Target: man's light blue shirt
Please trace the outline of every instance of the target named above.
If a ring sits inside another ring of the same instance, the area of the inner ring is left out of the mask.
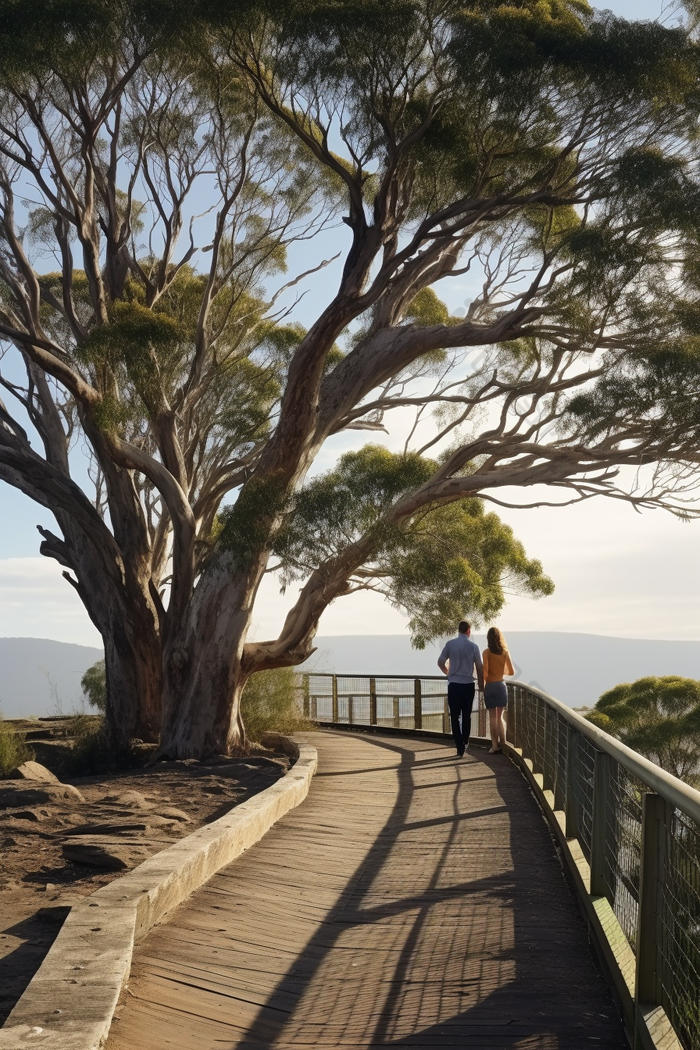
[[[474,671],[475,665],[479,675],[483,675],[483,665],[480,651],[477,645],[465,634],[461,634],[446,643],[437,661],[440,668],[444,671],[449,660],[448,683],[472,684],[474,680]]]

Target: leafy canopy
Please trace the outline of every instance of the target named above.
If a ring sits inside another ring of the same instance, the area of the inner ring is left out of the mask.
[[[594,724],[616,736],[629,746],[674,775],[694,785],[700,784],[700,681],[674,676],[653,677],[648,676],[631,683],[621,684],[603,694],[589,717]]]
[[[483,500],[474,496],[441,506],[429,506],[405,517],[401,513],[401,499],[430,481],[438,463],[415,453],[395,454],[381,446],[370,445],[342,456],[336,468],[314,479],[293,498],[275,546],[286,582],[301,578],[330,559],[338,559],[354,545],[362,545],[365,558],[363,569],[353,575],[354,587],[375,589],[387,596],[392,603],[407,610],[413,645],[422,649],[430,641],[451,632],[458,621],[467,616],[478,622],[496,616],[505,604],[507,588],[526,592],[535,597],[553,593],[553,582],[544,574],[540,561],[527,558],[523,546],[495,513],[485,513]]]

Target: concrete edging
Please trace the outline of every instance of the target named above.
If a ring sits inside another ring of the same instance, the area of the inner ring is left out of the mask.
[[[317,751],[312,745],[298,744],[280,734],[266,734],[262,742],[280,748],[296,760],[289,772],[277,782],[212,823],[201,828],[146,860],[132,871],[100,889],[72,909],[42,964],[0,1030],[0,1050],[99,1050],[107,1039],[117,1002],[130,973],[133,946],[197,888],[257,842],[275,822],[306,799],[317,764]]]

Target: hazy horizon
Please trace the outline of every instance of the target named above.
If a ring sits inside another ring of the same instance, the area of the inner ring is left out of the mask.
[[[625,638],[584,632],[550,631],[511,631],[507,634],[517,679],[542,688],[571,707],[593,706],[601,694],[619,683],[650,675],[672,675],[700,679],[700,641],[684,639]],[[102,649],[44,638],[8,636],[0,638],[0,707],[5,717],[38,716],[59,713],[69,714],[83,706],[79,680],[87,668],[102,656]],[[422,678],[440,674],[436,661],[443,643],[441,639],[420,651],[412,648],[407,634],[370,634],[318,635],[315,653],[299,670],[345,674],[388,676],[406,674]],[[481,648],[485,647],[485,635],[475,631],[473,638]]]

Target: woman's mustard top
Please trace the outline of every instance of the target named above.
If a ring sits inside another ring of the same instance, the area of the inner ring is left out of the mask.
[[[507,649],[500,655],[492,653],[487,647],[483,653],[484,683],[503,681],[504,674],[512,676],[515,672]]]

